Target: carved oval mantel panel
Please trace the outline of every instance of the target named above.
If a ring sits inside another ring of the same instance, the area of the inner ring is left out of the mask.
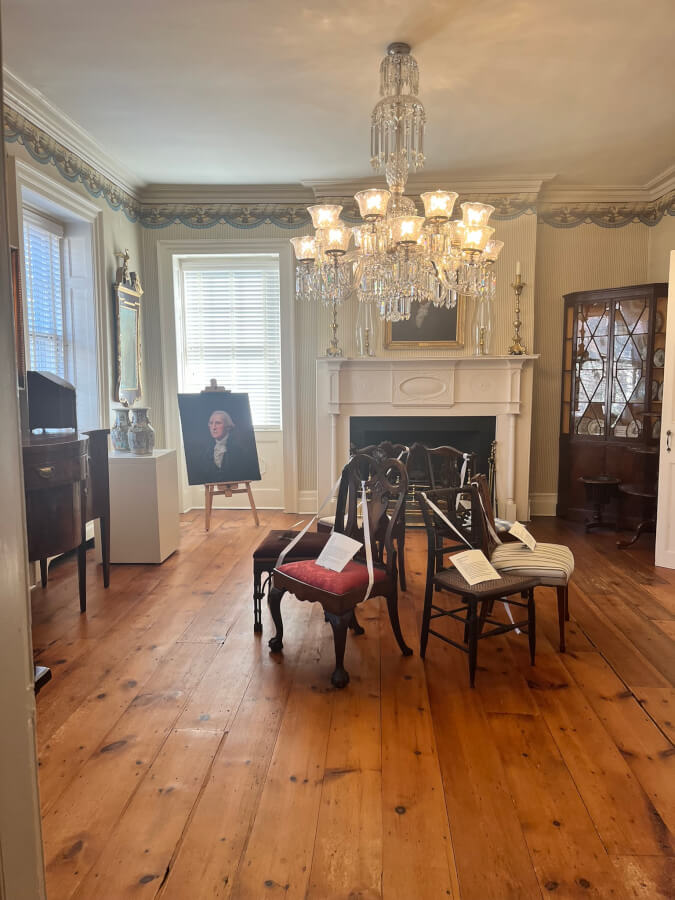
[[[451,407],[454,402],[454,369],[449,367],[442,370],[432,371],[419,368],[405,371],[393,369],[391,374],[392,380],[392,398],[394,406],[416,406],[420,407],[431,406]]]
[[[434,376],[414,376],[401,381],[398,386],[398,389],[401,394],[414,400],[431,399],[439,397],[448,391],[448,385]]]

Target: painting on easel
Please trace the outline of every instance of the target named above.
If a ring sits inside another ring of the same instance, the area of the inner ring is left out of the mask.
[[[178,398],[189,485],[259,481],[261,477],[248,394],[219,391],[206,391],[198,394],[179,394]]]

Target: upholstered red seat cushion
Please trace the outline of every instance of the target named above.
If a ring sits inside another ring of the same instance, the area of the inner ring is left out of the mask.
[[[365,592],[368,582],[368,572],[367,565],[353,561],[348,562],[342,572],[336,572],[317,565],[314,560],[307,560],[284,564],[274,571],[288,576],[320,590],[339,595],[345,594],[362,586]],[[374,584],[386,580],[387,576],[386,571],[380,568],[374,568]]]

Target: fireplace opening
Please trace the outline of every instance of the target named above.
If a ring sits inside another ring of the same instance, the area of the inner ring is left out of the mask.
[[[350,417],[350,443],[352,452],[356,449],[386,441],[411,447],[415,442],[430,447],[450,445],[458,450],[477,454],[477,467],[473,474],[481,473],[488,474],[492,446],[495,439],[496,417],[478,416],[446,416],[430,417],[370,416],[366,417]],[[416,495],[418,491],[430,487],[423,460],[412,458],[408,470],[410,486],[406,504],[406,521],[411,525],[422,525]]]

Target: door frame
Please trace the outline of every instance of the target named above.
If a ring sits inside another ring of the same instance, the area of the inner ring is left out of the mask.
[[[3,513],[0,517],[0,540],[3,555],[0,567],[0,657],[2,661],[2,678],[0,682],[0,714],[3,720],[0,735],[0,875],[0,897],[42,900],[46,896],[37,773],[36,714],[30,619],[30,605],[17,373],[10,267],[9,239],[6,228],[0,243],[0,384],[0,419],[4,427],[3,439],[0,443],[0,465],[3,475]],[[5,156],[0,162],[0,217],[6,222]],[[0,61],[0,115],[2,111],[2,70]]]
[[[664,393],[661,412],[661,422],[657,516],[655,554],[655,565],[675,569],[675,250],[671,250],[670,257],[669,286],[666,326],[666,353],[664,373]]]

